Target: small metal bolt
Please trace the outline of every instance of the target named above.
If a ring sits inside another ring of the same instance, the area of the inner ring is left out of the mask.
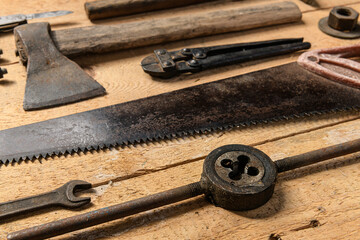
[[[184,48],[180,51],[184,54],[190,54],[191,53],[191,49],[187,48]]]
[[[199,52],[195,54],[195,55],[196,58],[200,58],[201,59],[206,57],[206,54],[201,52]]]
[[[162,55],[166,54],[166,51],[163,49],[159,50],[157,52],[158,55]]]
[[[199,64],[199,62],[193,59],[194,60],[191,60],[187,63],[192,67],[197,67]]]
[[[172,62],[168,61],[165,61],[164,64],[166,67],[169,67],[173,65]]]

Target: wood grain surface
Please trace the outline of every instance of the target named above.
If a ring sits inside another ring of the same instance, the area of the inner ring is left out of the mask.
[[[54,189],[70,180],[79,179],[93,183],[96,188],[80,195],[92,196],[92,205],[75,211],[55,208],[0,221],[0,239],[6,239],[7,233],[155,193],[199,180],[204,159],[211,150],[222,145],[234,143],[254,146],[265,152],[274,160],[359,138],[360,134],[360,116],[358,112],[346,112],[338,114],[325,115],[289,121],[283,121],[197,136],[83,153],[0,166],[0,203],[44,192]],[[261,208],[243,212],[232,212],[216,207],[205,201],[203,196],[94,227],[54,238],[63,240],[88,239],[269,239],[360,239],[360,152],[281,174],[280,173],[273,198]],[[0,130],[145,97],[295,61],[300,53],[295,53],[284,56],[214,69],[191,75],[183,75],[168,81],[156,81],[141,70],[140,61],[158,47],[176,51],[181,48],[266,40],[277,38],[303,37],[312,44],[312,49],[351,45],[360,40],[340,40],[323,34],[317,27],[318,20],[326,15],[333,6],[346,5],[360,11],[360,0],[317,0],[321,8],[317,9],[298,0],[294,0],[303,13],[302,22],[181,41],[103,54],[81,56],[73,59],[108,90],[106,96],[47,110],[25,112],[22,107],[26,76],[26,69],[20,65],[14,54],[15,46],[12,34],[0,34],[0,47],[4,52],[0,59],[0,66],[7,68],[9,73],[0,82]],[[172,17],[277,2],[261,0],[251,1],[219,1],[169,10],[99,21],[90,23],[83,8],[84,0],[73,1],[65,0],[36,0],[32,1],[12,0],[1,0],[5,8],[0,8],[0,15],[41,12],[55,10],[73,10],[74,14],[55,18],[31,20],[31,22],[49,21],[55,30],[94,25],[106,25]]]
[[[206,2],[208,0],[180,0],[182,1],[174,0],[99,0],[95,1],[90,1],[85,3],[84,7],[89,19],[93,20],[106,18],[110,17],[131,15],[137,13],[144,13],[156,10],[164,9],[177,8],[175,7],[185,6],[198,3]]]

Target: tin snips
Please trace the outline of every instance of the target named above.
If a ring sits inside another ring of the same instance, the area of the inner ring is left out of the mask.
[[[291,39],[281,39],[266,41],[245,43],[196,48],[185,48],[178,51],[172,51],[170,52],[165,49],[158,49],[154,51],[154,53],[146,57],[142,60],[141,65],[144,71],[154,77],[169,78],[184,73],[193,73],[212,68],[264,58],[275,56],[310,48],[312,46],[307,42],[303,42],[303,38],[293,38]]]

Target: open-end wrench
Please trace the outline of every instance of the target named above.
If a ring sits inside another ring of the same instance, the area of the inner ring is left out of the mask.
[[[47,207],[58,206],[69,208],[76,208],[84,205],[90,203],[91,200],[90,197],[77,197],[73,194],[75,190],[84,190],[89,189],[93,186],[89,183],[84,181],[78,180],[73,180],[54,190],[49,192],[34,196],[16,200],[3,203],[0,203],[0,219],[7,217],[32,211]]]

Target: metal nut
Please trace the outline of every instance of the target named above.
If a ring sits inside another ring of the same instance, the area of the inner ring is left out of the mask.
[[[349,31],[353,30],[356,26],[358,19],[359,13],[353,9],[349,7],[334,7],[331,11],[329,15],[328,22],[328,24],[331,28],[342,31]]]

